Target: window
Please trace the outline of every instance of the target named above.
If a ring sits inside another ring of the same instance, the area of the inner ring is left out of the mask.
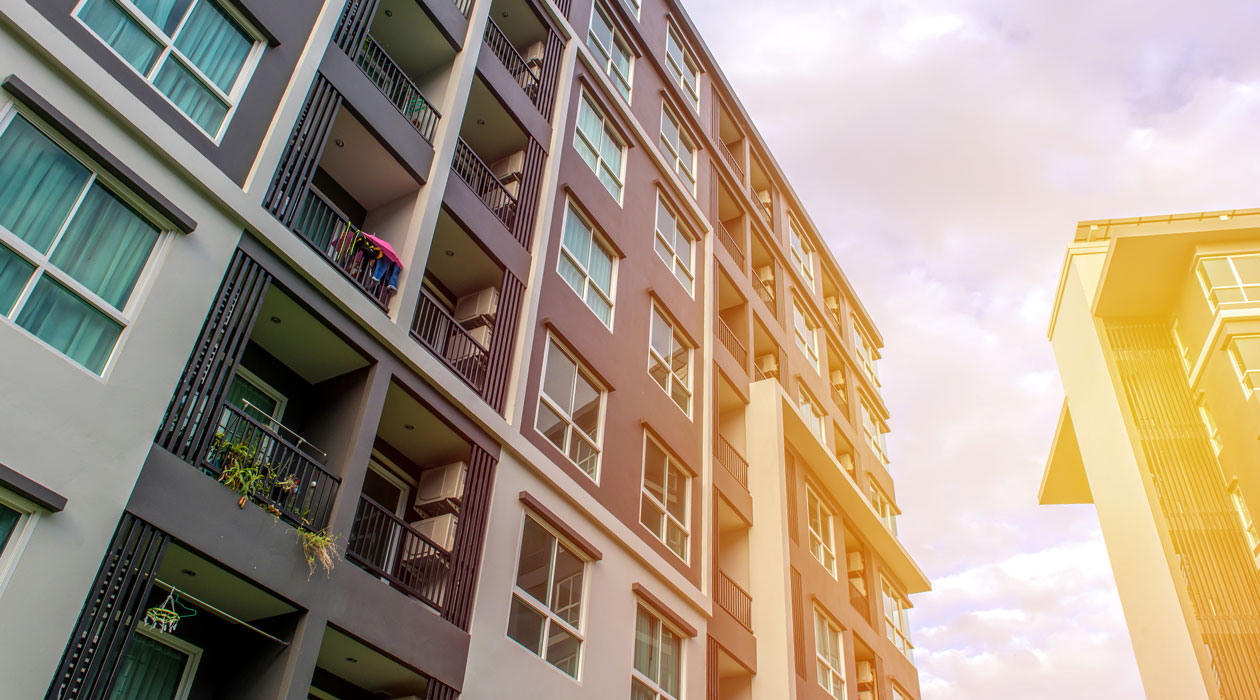
[[[83,23],[212,139],[217,141],[241,97],[263,47],[228,8],[216,0],[84,0],[75,15]]]
[[[690,192],[695,193],[696,185],[696,144],[667,105],[662,105],[660,146],[671,167],[680,177]]]
[[[1206,428],[1207,434],[1214,450],[1215,454],[1219,455],[1223,448],[1223,443],[1219,434],[1219,429],[1212,415],[1207,406],[1205,397],[1201,392],[1196,399],[1196,404],[1201,420]]]
[[[819,371],[818,325],[804,310],[798,300],[794,305],[794,328],[797,345],[810,361],[815,371]]]
[[[95,374],[102,375],[133,312],[133,293],[161,236],[161,231],[138,213],[101,178],[24,117],[14,111],[0,136],[0,314]]]
[[[684,561],[688,560],[689,527],[689,475],[676,460],[657,444],[653,438],[646,436],[645,440],[643,484],[641,502],[641,523]]]
[[[902,691],[894,685],[892,688],[892,700],[908,700],[909,696]]]
[[[681,697],[682,653],[682,637],[672,630],[656,615],[640,604],[637,610],[635,637],[634,668],[632,679],[631,700],[656,700],[677,699]]]
[[[578,121],[575,131],[574,147],[582,158],[595,173],[611,195],[620,203],[623,189],[623,173],[624,147],[607,119],[595,105],[589,96],[583,93],[579,109]]]
[[[1229,344],[1229,352],[1236,371],[1248,396],[1260,386],[1260,336],[1240,336],[1232,338]]]
[[[119,667],[118,678],[111,694],[111,700],[122,700],[130,698],[145,698],[151,700],[184,700],[188,697],[202,653],[201,649],[173,635],[155,631],[141,625],[137,629]]]
[[[885,444],[885,432],[881,422],[877,422],[875,415],[866,399],[862,399],[860,405],[861,420],[865,439],[883,462],[888,463]]]
[[[815,608],[814,617],[817,670],[819,683],[828,694],[840,700],[845,697],[844,656],[841,631],[820,611]]]
[[[603,324],[611,328],[613,303],[615,256],[609,247],[602,242],[571,201],[566,210],[558,267],[559,274],[595,314]]]
[[[810,291],[814,290],[815,281],[813,267],[813,261],[814,249],[808,240],[800,225],[793,216],[789,216],[790,242],[791,254],[794,265],[808,284]]]
[[[674,29],[670,27],[667,34],[667,65],[670,73],[675,77],[683,91],[697,111],[699,107],[699,91],[698,86],[700,71],[699,64],[685,47]]]
[[[907,658],[913,661],[913,646],[910,642],[908,611],[910,606],[906,598],[896,591],[885,578],[882,583],[886,636]]]
[[[1236,481],[1230,488],[1229,495],[1242,528],[1249,548],[1258,566],[1260,566],[1260,532],[1257,531],[1257,527],[1249,512],[1248,508]]]
[[[630,101],[633,54],[623,36],[615,28],[607,12],[597,2],[593,9],[590,29],[588,35],[588,46],[602,63],[604,71],[608,74],[617,90],[626,100]]]
[[[602,412],[604,393],[584,369],[562,349],[554,339],[549,339],[544,361],[544,372],[535,428],[589,476],[598,480],[601,437]]]
[[[655,236],[655,249],[659,257],[673,273],[689,294],[693,294],[693,239],[658,191]]]
[[[888,530],[895,535],[897,533],[896,520],[897,511],[891,500],[883,490],[874,480],[870,478],[868,491],[871,504],[879,516],[881,521]]]
[[[653,305],[651,321],[648,372],[654,380],[671,398],[681,410],[689,416],[691,412],[691,347],[683,336],[661,312],[659,308]]]
[[[1256,301],[1260,301],[1260,254],[1203,258],[1199,261],[1196,269],[1197,275],[1211,308],[1215,311],[1220,305]]]
[[[279,430],[288,399],[277,390],[270,386],[244,367],[239,367],[229,386],[226,397],[227,402],[235,406],[252,418],[268,426],[273,430]],[[221,423],[226,423],[227,417],[226,412]]]
[[[585,561],[548,529],[527,514],[525,518],[518,562],[518,572],[513,593],[507,633],[509,637],[571,677],[578,679],[582,644],[582,605]]]
[[[807,427],[822,442],[826,442],[825,431],[825,413],[818,403],[802,386],[798,386],[798,410]]]
[[[24,500],[0,490],[0,593],[2,593],[9,578],[16,567],[17,560],[30,536],[37,518],[36,509]]]
[[[812,487],[806,487],[807,504],[807,515],[809,535],[809,546],[811,553],[833,577],[837,577],[834,531],[834,514],[821,499]]]
[[[863,369],[870,379],[878,386],[879,382],[877,363],[878,357],[874,343],[862,327],[856,316],[851,316],[854,332],[856,351]]]

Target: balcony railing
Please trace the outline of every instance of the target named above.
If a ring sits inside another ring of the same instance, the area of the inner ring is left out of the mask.
[[[224,403],[218,429],[202,461],[202,467],[227,485],[291,524],[311,530],[318,530],[327,526],[331,509],[340,485],[340,479],[319,464],[313,456],[232,404]]]
[[[719,340],[725,348],[729,351],[736,361],[742,367],[746,367],[748,356],[747,351],[736,335],[729,327],[721,317],[717,317],[717,334]]]
[[[719,570],[715,587],[715,600],[721,608],[731,614],[734,619],[751,632],[751,596],[724,573]]]
[[[775,290],[773,279],[769,280],[755,279],[754,286],[760,299],[771,309],[771,311],[777,313]]]
[[[870,608],[868,596],[856,585],[850,580],[849,589],[850,604],[861,614],[862,618],[870,622]]]
[[[718,435],[715,452],[717,461],[729,472],[744,489],[748,489],[748,463],[723,436]]]
[[[836,406],[847,413],[848,404],[844,397],[834,385],[831,388],[831,397]]]
[[[394,61],[380,44],[369,35],[365,40],[357,60],[358,65],[390,101],[417,130],[424,139],[431,144],[436,126],[441,116],[410,78]]]
[[[451,0],[455,6],[463,15],[466,19],[470,17],[472,7],[474,3],[473,0]]]
[[[511,231],[514,227],[517,210],[517,200],[507,189],[493,172],[469,146],[463,139],[458,139],[452,165],[452,169],[505,225]]]
[[[353,226],[345,215],[314,189],[308,189],[305,200],[292,225],[293,230],[306,239],[313,247],[346,275],[368,296],[383,309],[388,309],[389,300],[394,290],[390,289],[389,280],[383,276],[378,280],[373,276],[375,251],[368,257],[369,249],[376,246],[365,238],[363,233]]]
[[[439,610],[444,605],[451,569],[451,555],[399,517],[365,496],[361,496],[346,547],[346,558],[373,575],[381,578],[405,594]]]
[[[728,231],[724,225],[719,222],[717,227],[719,239],[740,268],[743,269],[745,260],[745,256],[742,248],[732,234]]]
[[[426,291],[422,289],[411,331],[413,336],[477,391],[481,391],[487,372],[489,360],[489,350],[478,341]]]
[[[720,152],[723,158],[728,165],[737,176],[738,180],[742,183],[745,178],[745,173],[737,158],[731,152],[726,144],[719,139],[718,142]]]
[[[541,68],[524,59],[493,20],[489,20],[484,37],[487,46],[499,59],[501,63],[508,71],[518,85],[522,88],[532,101],[537,97],[541,80]]]
[[[763,213],[767,221],[772,222],[773,220],[773,213],[771,204],[761,199],[754,187],[750,183],[749,188],[749,192],[752,198],[759,206],[760,211]]]

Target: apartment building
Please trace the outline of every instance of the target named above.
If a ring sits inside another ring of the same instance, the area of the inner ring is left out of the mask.
[[[7,3],[0,11],[0,340],[5,358],[0,433],[0,629],[0,694],[17,698],[314,698],[318,700],[495,698],[527,688],[538,697],[662,699],[919,698],[909,626],[909,597],[930,585],[895,535],[896,497],[883,440],[890,416],[878,389],[880,334],[680,5],[669,0],[293,0],[57,0]]]
[[[1260,209],[1080,222],[1066,256],[1049,330],[1066,396],[1039,493],[1041,504],[1093,503],[1099,518],[1147,698],[1234,700],[1260,697],[1260,629],[1255,624],[1260,605],[1260,540],[1252,514],[1260,511],[1260,475],[1256,474],[1260,412],[1255,393],[1260,366],[1260,238],[1256,232]]]

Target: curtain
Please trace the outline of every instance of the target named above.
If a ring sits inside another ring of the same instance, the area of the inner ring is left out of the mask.
[[[7,316],[11,311],[13,306],[33,271],[34,267],[3,246],[0,246],[0,316]]]
[[[105,188],[98,185],[91,188],[52,255],[51,262],[116,308],[122,311],[158,238],[160,232]]]
[[[88,170],[22,117],[15,116],[0,138],[0,224],[41,252],[45,254],[91,175]]]
[[[235,406],[257,420],[269,425],[272,420],[279,421],[281,416],[275,414],[279,404],[276,399],[263,391],[238,374],[233,379],[229,387],[226,397],[227,402]],[[246,400],[253,407],[247,409],[245,405]]]
[[[88,0],[79,12],[80,19],[106,43],[112,47],[141,74],[147,77],[161,51],[161,46],[133,19],[111,0]]]
[[[18,316],[17,323],[58,350],[97,374],[101,374],[121,332],[121,326],[45,275],[40,280]]]
[[[173,35],[192,0],[133,0],[134,4],[169,36]]]
[[[169,56],[152,83],[181,110],[211,136],[216,136],[227,112],[227,106],[211,91],[173,56]]]
[[[195,7],[175,43],[176,47],[217,86],[226,93],[230,93],[254,43],[245,33],[217,4],[204,0]]]
[[[16,527],[16,525],[21,516],[18,512],[0,504],[0,552],[2,552]]]
[[[111,694],[111,700],[174,700],[188,659],[187,655],[145,635],[137,633],[133,637],[122,664],[117,681]]]

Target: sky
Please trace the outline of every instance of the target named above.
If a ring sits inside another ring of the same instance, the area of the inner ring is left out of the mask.
[[[1254,48],[1260,3],[1177,0],[684,0],[685,6],[884,336],[883,391],[892,413],[889,441],[903,541],[933,581],[934,592],[915,596],[912,627],[924,700],[1124,700],[1144,697],[1096,516],[1090,506],[1037,506],[1036,495],[1063,394],[1046,334],[1057,279],[1076,221],[1260,206],[1260,52]]]

